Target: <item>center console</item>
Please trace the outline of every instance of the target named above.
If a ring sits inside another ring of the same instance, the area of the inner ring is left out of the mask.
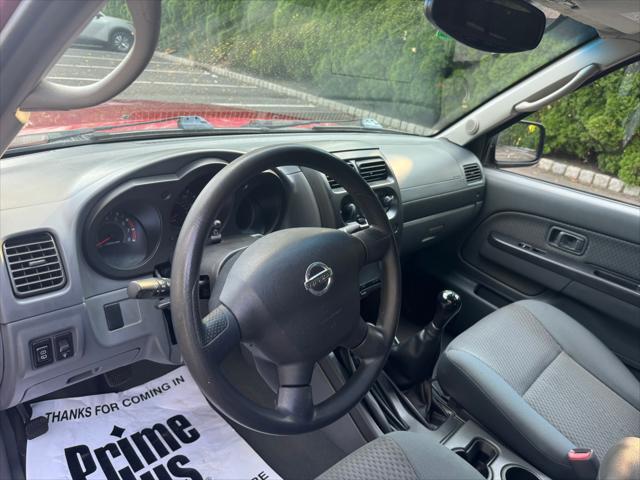
[[[549,478],[505,446],[472,420],[466,420],[457,431],[443,442],[445,446],[449,448],[479,471],[485,478],[495,480],[544,480]]]

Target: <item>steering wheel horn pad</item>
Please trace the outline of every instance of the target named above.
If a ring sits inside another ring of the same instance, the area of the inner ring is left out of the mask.
[[[261,148],[239,157],[223,169],[207,184],[190,209],[180,233],[173,258],[171,307],[176,335],[185,363],[208,400],[228,417],[249,428],[270,434],[290,434],[308,432],[322,427],[345,415],[366,393],[381,371],[395,335],[400,305],[400,273],[397,249],[390,224],[379,201],[367,183],[343,161],[321,149],[298,145]],[[291,164],[315,169],[336,179],[351,195],[367,219],[369,227],[353,234],[334,229],[311,227],[283,229],[257,239],[225,266],[212,291],[209,314],[202,316],[199,310],[198,283],[203,267],[203,252],[209,228],[227,199],[250,178],[264,171]],[[241,342],[254,356],[275,366],[278,376],[278,394],[274,409],[259,405],[241,394],[222,372],[221,362]],[[350,348],[359,359],[358,369],[338,391],[318,404],[313,403],[311,379],[315,364],[338,347]],[[382,285],[377,325],[366,324],[360,317],[359,273],[364,264],[380,262],[382,266]]]
[[[363,245],[342,231],[322,228],[294,228],[276,232],[261,238],[246,249],[234,264],[227,277],[219,299],[235,316],[239,325],[242,339],[253,352],[277,365],[285,365],[318,361],[339,346],[351,346],[353,335],[359,321],[359,294],[358,273],[365,255]],[[305,288],[306,271],[311,265],[319,263],[326,265],[330,274],[326,280],[329,284],[323,295],[314,295]]]

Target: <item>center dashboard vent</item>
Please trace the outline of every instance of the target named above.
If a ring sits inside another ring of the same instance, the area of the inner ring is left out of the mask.
[[[371,183],[387,179],[389,175],[389,169],[384,159],[380,157],[376,157],[374,158],[367,158],[347,161],[350,166],[357,171],[360,175],[367,183]],[[327,175],[327,180],[331,188],[336,189],[341,188],[337,181]]]
[[[61,289],[66,284],[66,277],[59,253],[53,236],[47,232],[39,232],[9,239],[3,244],[3,251],[13,291],[16,297],[23,298],[34,296],[47,292]]]
[[[481,181],[483,177],[481,167],[478,163],[472,163],[471,164],[467,164],[463,166],[464,173],[465,177],[467,183],[473,183],[479,181]]]

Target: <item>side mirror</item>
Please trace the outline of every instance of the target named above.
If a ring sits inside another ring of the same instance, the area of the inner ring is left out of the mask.
[[[98,12],[95,16],[96,19],[99,19],[103,17],[105,15],[101,12]]]
[[[543,152],[545,136],[545,130],[543,124],[526,121],[521,121],[504,130],[497,135],[495,143],[495,152],[494,159],[497,166],[510,168],[531,166],[536,164],[541,157]]]
[[[525,0],[425,0],[425,14],[429,21],[445,33],[464,44],[475,49],[496,53],[510,53],[531,50],[537,47],[541,40],[546,26],[546,18],[543,12]]]

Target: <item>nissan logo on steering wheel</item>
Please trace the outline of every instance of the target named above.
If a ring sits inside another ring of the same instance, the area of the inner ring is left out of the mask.
[[[326,293],[329,289],[332,283],[333,277],[333,273],[332,269],[322,262],[315,262],[310,265],[306,269],[304,286],[307,291],[316,296],[320,296]]]

